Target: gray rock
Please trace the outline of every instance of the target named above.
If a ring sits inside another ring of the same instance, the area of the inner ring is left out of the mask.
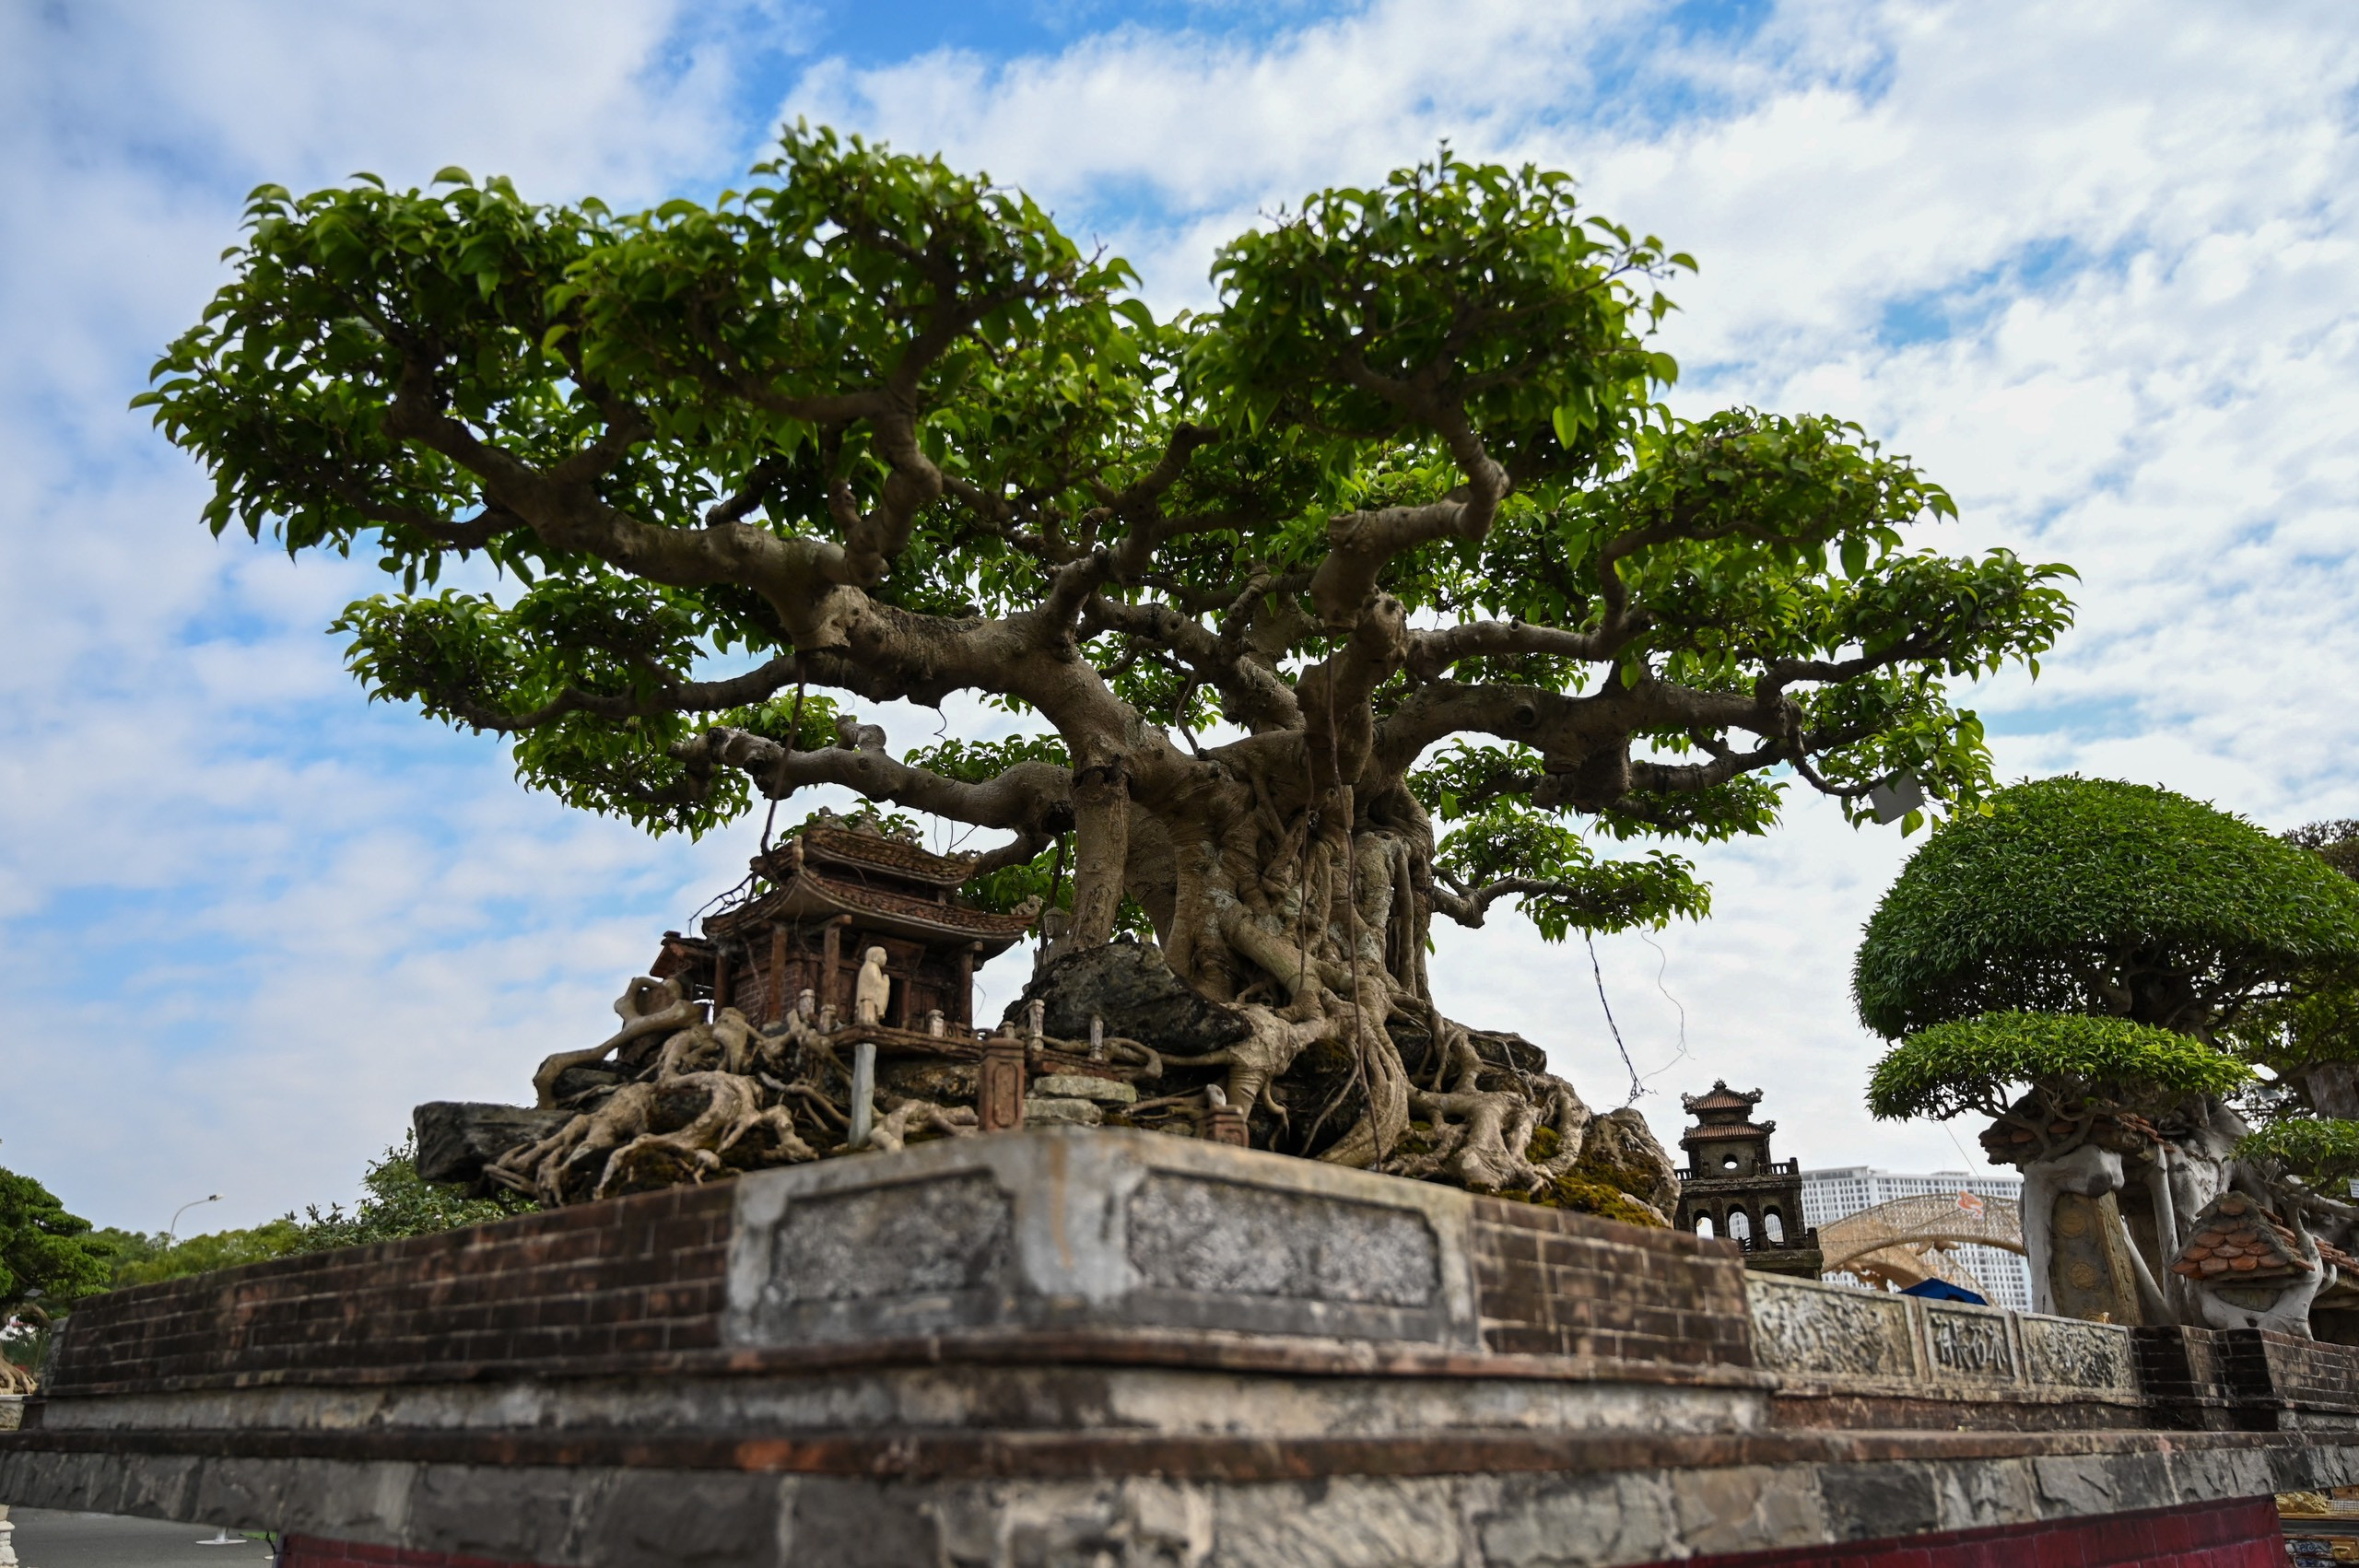
[[[1073,1098],[1027,1097],[1025,1102],[1025,1120],[1027,1126],[1097,1126],[1102,1124],[1103,1113],[1099,1106],[1090,1100]]]
[[[1045,1098],[1075,1098],[1112,1105],[1132,1105],[1138,1100],[1137,1090],[1127,1082],[1081,1074],[1051,1074],[1034,1080],[1027,1087],[1027,1093]]]
[[[432,1102],[417,1106],[412,1114],[417,1143],[417,1164],[420,1177],[433,1182],[474,1181],[486,1165],[519,1145],[546,1137],[570,1119],[573,1112],[481,1103]]]
[[[1093,1014],[1103,1021],[1105,1034],[1136,1040],[1159,1052],[1203,1055],[1247,1037],[1250,1027],[1241,1014],[1198,993],[1170,969],[1157,946],[1119,941],[1067,955],[1033,978],[1004,1015],[1022,1031],[1028,1004],[1037,998],[1046,1003],[1043,1029],[1049,1036],[1068,1040],[1087,1040]]]

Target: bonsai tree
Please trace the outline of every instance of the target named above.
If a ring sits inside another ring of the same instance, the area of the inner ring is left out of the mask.
[[[2123,1223],[2114,1196],[2134,1170],[2142,1178],[2154,1257],[2128,1251],[2146,1313],[2178,1316],[2156,1281],[2187,1240],[2189,1226],[2228,1183],[2263,1184],[2235,1154],[2248,1128],[2226,1097],[2254,1076],[2233,1049],[2233,1032],[2257,1011],[2291,1004],[2359,963],[2359,889],[2312,855],[2229,814],[2155,788],[2067,777],[2011,787],[1943,826],[1908,862],[1871,919],[1854,966],[1854,993],[1862,1021],[1901,1046],[1875,1069],[1869,1103],[1879,1117],[1952,1116],[1977,1109],[1995,1118],[1984,1142],[1995,1160],[2021,1164],[2027,1177],[2024,1218],[2036,1305],[2049,1310],[2058,1298],[2047,1270],[2053,1202],[2060,1192],[2099,1200],[2108,1225]]]
[[[1028,197],[929,159],[797,127],[744,192],[636,213],[529,203],[507,182],[444,170],[432,191],[258,189],[230,282],[161,361],[143,404],[213,475],[206,521],[289,550],[370,553],[399,590],[353,604],[338,624],[369,694],[511,739],[523,782],[656,830],[702,833],[820,784],[1003,838],[973,860],[968,892],[1001,907],[1055,892],[1055,958],[1150,928],[1177,978],[1246,1021],[1218,1057],[1260,1139],[1355,1166],[1401,1162],[1475,1186],[1527,1188],[1581,1141],[1579,1100],[1436,1013],[1424,962],[1435,915],[1474,926],[1508,899],[1556,938],[1702,914],[1708,893],[1670,848],[1614,858],[1614,844],[1716,840],[1770,829],[1790,779],[1865,815],[1870,790],[1908,774],[1937,812],[1977,800],[1989,781],[1979,726],[1942,685],[2036,656],[2070,620],[2060,567],[1914,548],[1903,531],[1954,511],[1942,489],[1841,419],[1739,409],[1688,422],[1656,401],[1677,370],[1652,335],[1672,305],[1657,287],[1691,259],[1582,209],[1566,175],[1438,158],[1368,187],[1317,193],[1215,254],[1215,308],[1158,320],[1122,262],[1075,243]],[[703,1088],[737,1107],[699,1125],[698,1153],[826,1152],[843,1130],[804,1095],[724,1085],[745,1052],[720,1044]],[[1038,731],[1008,743],[959,736],[898,754],[857,704],[961,695],[1025,717]]]
[[[2053,1215],[2059,1196],[2107,1197],[2122,1184],[2124,1157],[2138,1158],[2154,1141],[2151,1117],[2170,1118],[2190,1102],[2215,1104],[2253,1079],[2249,1066],[2191,1036],[2118,1018],[2005,1011],[1932,1025],[1914,1033],[1878,1063],[1871,1078],[1868,1104],[1874,1117],[1895,1120],[1978,1113],[1991,1118],[1981,1141],[1995,1163],[2018,1164],[2025,1172],[2025,1188],[2020,1207],[2036,1310],[2054,1312],[2059,1303],[2051,1276]],[[2176,1318],[2153,1268],[2133,1249],[2128,1251],[2142,1307],[2159,1321]],[[2164,1214],[2173,1213],[2170,1188],[2157,1188]],[[2167,1219],[2164,1223],[2175,1251],[2180,1228]]]

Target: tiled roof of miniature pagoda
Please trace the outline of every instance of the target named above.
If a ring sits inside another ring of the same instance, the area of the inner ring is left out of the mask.
[[[1759,1090],[1744,1093],[1731,1090],[1724,1081],[1716,1081],[1712,1090],[1702,1095],[1682,1095],[1683,1107],[1693,1115],[1708,1111],[1733,1111],[1748,1114],[1763,1096],[1763,1092]]]
[[[806,829],[795,838],[805,860],[863,871],[880,872],[894,877],[947,888],[956,887],[968,879],[980,855],[940,856],[901,840],[855,830],[815,826]]]
[[[2198,1216],[2188,1242],[2171,1266],[2173,1272],[2203,1283],[2236,1284],[2283,1281],[2312,1272],[2314,1266],[2303,1257],[2296,1235],[2274,1216],[2243,1193],[2230,1192],[2216,1199]]]
[[[1683,1107],[1697,1117],[1699,1125],[1687,1129],[1679,1140],[1683,1147],[1711,1141],[1763,1139],[1775,1130],[1775,1121],[1755,1124],[1748,1116],[1762,1097],[1762,1091],[1742,1092],[1731,1090],[1724,1081],[1716,1081],[1712,1090],[1702,1095],[1682,1095]]]
[[[722,936],[775,920],[853,915],[874,928],[926,941],[962,941],[981,942],[987,958],[1013,945],[1033,925],[1033,915],[978,910],[954,902],[949,893],[971,870],[974,857],[939,857],[908,843],[854,830],[814,827],[755,860],[755,871],[774,883],[769,893],[711,917],[702,924],[708,936]],[[930,894],[908,890],[913,885],[933,889]]]
[[[1748,1120],[1743,1122],[1702,1125],[1688,1129],[1680,1140],[1683,1146],[1713,1141],[1749,1140],[1763,1137],[1774,1132],[1778,1125],[1774,1119],[1755,1124]]]

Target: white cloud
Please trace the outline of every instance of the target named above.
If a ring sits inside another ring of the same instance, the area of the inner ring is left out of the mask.
[[[2352,102],[2359,26],[2341,7],[1790,2],[1743,39],[1666,37],[1654,6],[1392,0],[1264,41],[1123,29],[1015,64],[931,54],[876,71],[815,63],[785,107],[991,169],[1134,255],[1161,305],[1201,304],[1213,245],[1277,204],[1455,145],[1574,169],[1598,206],[1699,253],[1668,345],[1691,366],[1685,405],[1738,400],[1847,413],[1927,464],[1966,505],[1957,548],[2007,543],[2082,567],[2083,621],[2036,685],[2010,675],[1978,694],[2009,774],[2077,768],[2167,782],[2278,824],[2353,812],[2351,680],[2355,308]],[[208,1223],[242,1223],[341,1191],[418,1098],[514,1094],[539,1052],[589,1033],[656,932],[728,881],[744,844],[657,845],[518,792],[495,749],[361,704],[320,627],[375,574],[204,538],[198,480],[123,409],[154,351],[202,305],[249,184],[328,182],[357,168],[415,182],[447,162],[514,174],[529,193],[642,200],[727,178],[768,133],[769,111],[745,99],[744,62],[799,47],[800,21],[614,6],[73,7],[0,10],[0,917],[23,977],[0,1039],[5,1153],[102,1222],[149,1225],[205,1190],[234,1194]],[[1858,1093],[1873,1047],[1849,1018],[1845,988],[1856,931],[1907,847],[1811,804],[1776,838],[1709,853],[1719,913],[1662,937],[1664,982],[1685,1006],[1691,1058],[1655,1084],[1758,1083],[1805,1159],[1956,1164],[1942,1131],[1868,1123]],[[1546,1043],[1595,1102],[1616,1102],[1625,1077],[1598,1013],[1586,960],[1506,919],[1445,941],[1435,969],[1445,1004]],[[1650,948],[1628,936],[1600,944],[1607,990],[1642,1071],[1663,1063],[1677,1032]],[[931,715],[895,714],[896,743],[932,730]],[[1667,1097],[1642,1102],[1666,1134],[1680,1120]]]
[[[18,1004],[0,1030],[0,1153],[103,1223],[156,1226],[186,1196],[228,1192],[209,1223],[242,1223],[350,1191],[363,1157],[395,1138],[417,1099],[512,1094],[519,1064],[600,1025],[613,990],[729,857],[675,848],[519,795],[495,746],[439,735],[404,713],[364,708],[323,629],[345,600],[380,586],[376,573],[208,539],[195,524],[203,482],[124,408],[154,355],[203,305],[249,187],[268,178],[302,188],[364,168],[416,182],[450,162],[513,174],[529,194],[649,197],[734,173],[763,132],[732,110],[731,17],[708,14],[685,36],[673,5],[615,3],[595,15],[558,5],[9,8],[0,14],[0,208],[13,215],[0,275],[0,912],[18,967]]]

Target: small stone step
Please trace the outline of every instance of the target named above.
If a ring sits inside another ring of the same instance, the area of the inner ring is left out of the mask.
[[[1098,1105],[1090,1100],[1068,1097],[1027,1097],[1024,1103],[1024,1117],[1026,1126],[1097,1126],[1102,1124],[1103,1113]]]
[[[1132,1105],[1139,1099],[1136,1089],[1127,1082],[1084,1074],[1049,1074],[1033,1081],[1029,1087],[1030,1092],[1045,1098],[1075,1098],[1113,1105]]]

